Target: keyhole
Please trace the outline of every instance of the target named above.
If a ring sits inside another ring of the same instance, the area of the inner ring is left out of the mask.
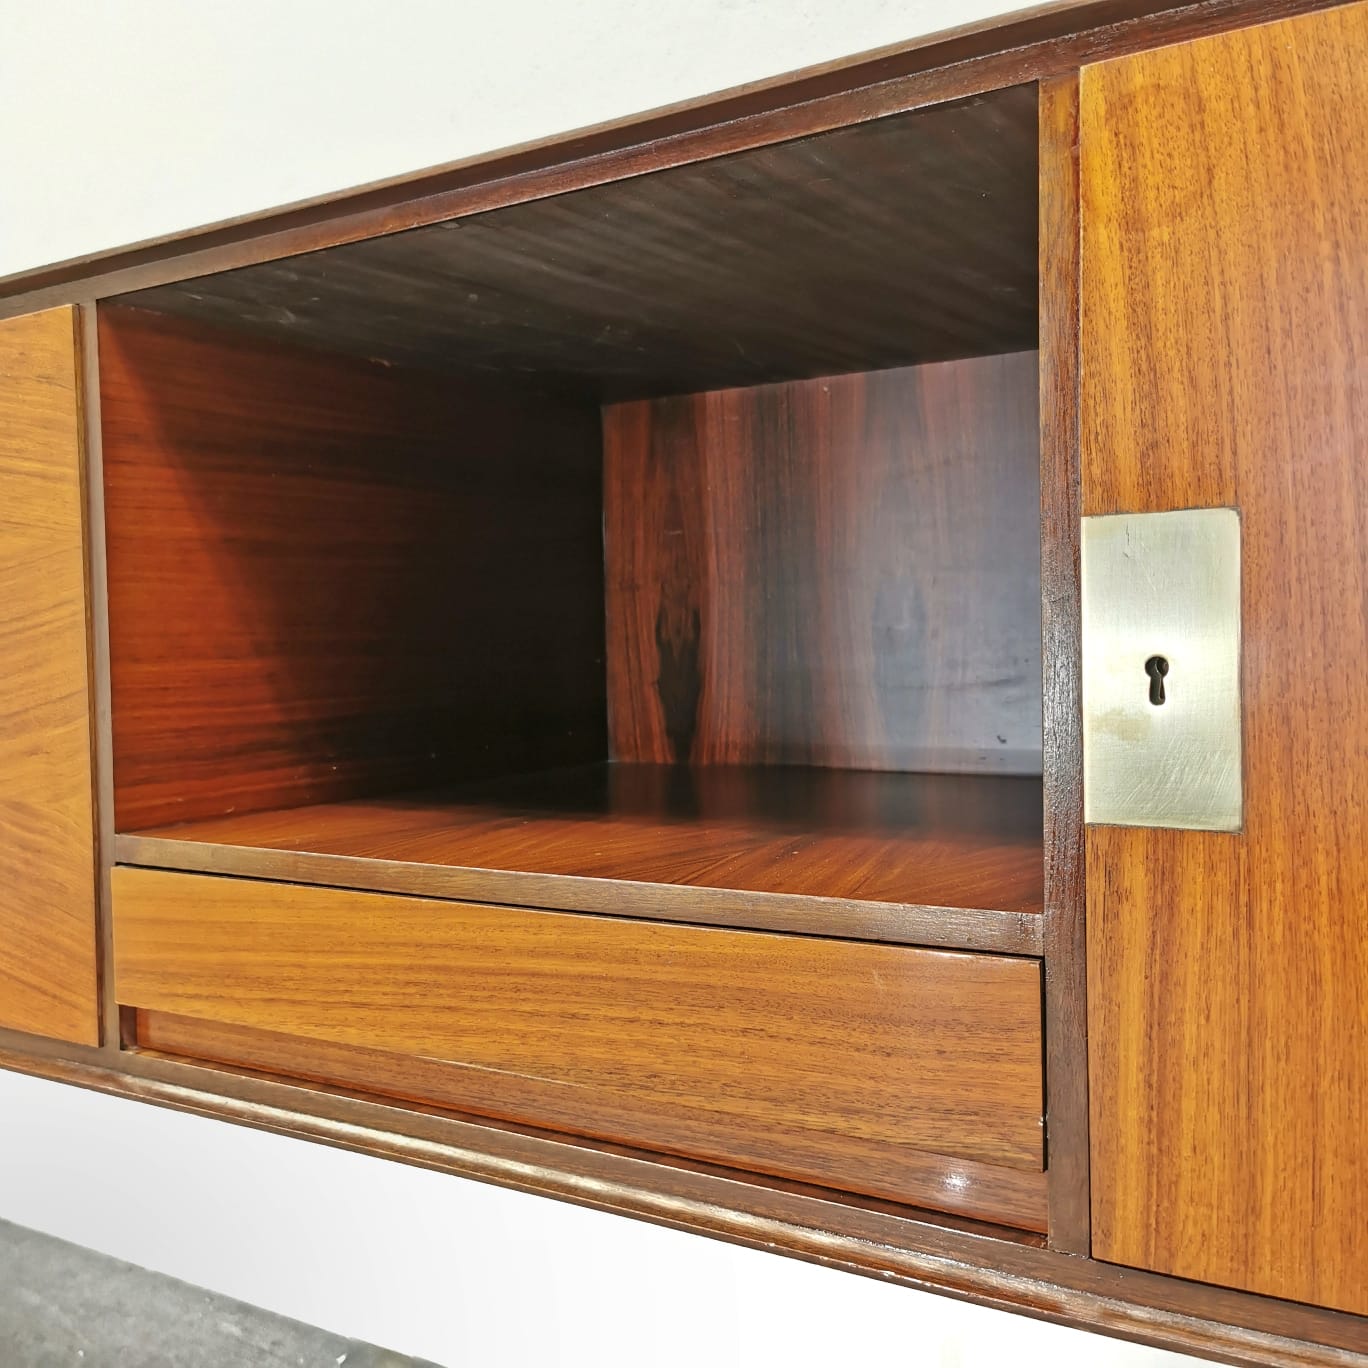
[[[1164,679],[1169,670],[1169,662],[1164,655],[1154,655],[1147,659],[1144,667],[1150,681],[1149,688],[1149,702],[1156,707],[1162,705],[1166,702]]]

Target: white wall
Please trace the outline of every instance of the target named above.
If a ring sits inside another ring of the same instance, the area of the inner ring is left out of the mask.
[[[448,1363],[488,1368],[786,1364],[794,1368],[862,1361],[961,1368],[1004,1363],[1055,1368],[1176,1364],[1185,1360],[573,1207],[0,1072],[0,1215],[328,1327]],[[442,0],[0,0],[0,275],[219,220],[624,115],[1013,9],[1012,0],[506,0],[478,5]]]
[[[0,274],[212,222],[619,117],[1023,7],[1011,0],[483,0],[50,0],[0,0]]]

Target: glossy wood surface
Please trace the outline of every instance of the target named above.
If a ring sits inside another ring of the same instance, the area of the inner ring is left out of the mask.
[[[1094,1253],[1102,1258],[1358,1312],[1368,1312],[1368,939],[1363,932],[1368,884],[1368,628],[1364,549],[1368,539],[1368,45],[1368,7],[1360,4],[1091,69],[1083,73],[1083,464],[1085,512],[1235,504],[1243,517],[1244,832],[1236,835],[1096,828],[1087,833]]]
[[[605,765],[488,782],[452,789],[213,819],[120,838],[117,858],[127,862],[403,892],[919,943],[1038,954],[1042,879],[1040,785],[1032,779],[869,773],[812,769]]]
[[[166,1056],[221,1063],[286,1078],[303,1078],[370,1094],[478,1112],[543,1114],[538,1090],[495,1073],[474,1073],[431,1059],[203,1021],[165,1013],[135,1011],[132,1037],[140,1049],[151,1049]],[[898,1160],[900,1190],[919,1206],[1000,1225],[1041,1232],[1046,1228],[1045,1178],[1042,1173],[922,1151],[901,1151]],[[804,1151],[791,1149],[782,1138],[758,1158],[754,1149],[746,1149],[743,1163],[810,1165]],[[565,1090],[558,1088],[549,1093],[554,1103],[546,1112],[562,1130],[580,1130],[586,1122],[575,1107],[553,1105]]]
[[[95,896],[96,878],[84,539],[84,484],[78,330],[73,310],[61,308],[0,323],[0,1026],[88,1045],[99,1042]]]
[[[449,1070],[451,1091],[442,1100],[490,1114],[903,1200],[927,1200],[923,1151],[1036,1172],[1042,1169],[1039,968],[1035,961],[541,912],[118,867],[114,876],[115,984],[120,1004],[440,1062]]]
[[[1029,85],[505,208],[491,213],[135,294],[128,301],[151,309],[258,329],[271,335],[471,376],[530,375],[605,397],[688,391],[1033,347],[1036,325],[1035,89]]]
[[[1044,891],[1047,1124],[1051,1247],[1083,1256],[1090,1249],[1084,857],[1082,788],[1080,565],[1079,561],[1078,280],[1079,265],[1078,80],[1071,75],[1042,83],[1040,92],[1041,242],[1040,434],[1043,703]]]
[[[610,740],[615,759],[642,762],[818,764],[869,769],[1040,773],[1041,737],[1039,434],[1036,354],[1032,352],[625,404],[605,408],[605,532]]]
[[[605,742],[599,425],[596,412],[480,389],[128,310],[104,309],[100,316],[115,800],[121,829],[342,797],[470,774],[603,758]]]

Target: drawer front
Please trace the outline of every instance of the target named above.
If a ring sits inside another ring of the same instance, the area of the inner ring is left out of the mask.
[[[848,1190],[1038,1226],[1043,1210],[1041,983],[1034,960],[507,908],[123,867],[114,874],[116,992],[121,1005],[136,1009],[142,1046],[327,1081]]]

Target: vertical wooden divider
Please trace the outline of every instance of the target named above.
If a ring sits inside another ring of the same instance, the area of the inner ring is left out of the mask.
[[[1052,1248],[1086,1256],[1090,1244],[1084,866],[1082,796],[1079,547],[1080,477],[1079,454],[1079,256],[1078,78],[1072,75],[1041,82],[1039,99],[1040,249],[1040,407],[1042,554],[1043,752],[1045,892],[1046,1133],[1049,1176],[1049,1238]]]
[[[92,300],[76,306],[76,313],[86,464],[86,528],[87,618],[89,623],[93,782],[95,821],[97,964],[99,982],[102,1049],[116,1055],[121,1052],[123,1035],[121,1015],[113,985],[113,939],[110,884],[114,844],[114,820],[108,590],[97,304]]]

